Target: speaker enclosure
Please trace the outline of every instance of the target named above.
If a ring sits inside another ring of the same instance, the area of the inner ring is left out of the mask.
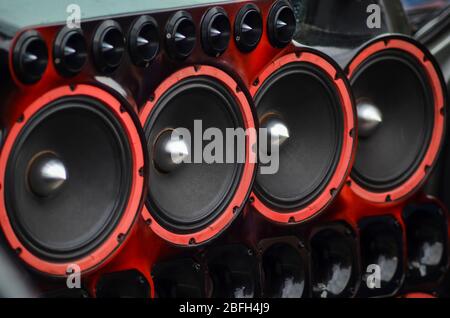
[[[429,92],[433,97],[433,107],[432,111],[433,123],[431,135],[428,145],[426,145],[426,150],[414,171],[407,175],[406,180],[390,189],[378,190],[371,189],[357,181],[354,176],[354,170],[352,173],[350,186],[354,193],[365,200],[376,203],[383,203],[401,200],[406,198],[419,189],[429,175],[431,170],[435,163],[441,147],[443,139],[445,126],[446,102],[445,92],[444,94],[442,76],[432,55],[421,45],[412,39],[399,35],[380,36],[365,44],[358,52],[345,69],[351,82],[365,64],[368,61],[377,54],[384,54],[389,57],[389,52],[398,52],[412,59],[420,65],[421,70],[426,74],[431,92]],[[355,159],[358,160],[358,154]]]

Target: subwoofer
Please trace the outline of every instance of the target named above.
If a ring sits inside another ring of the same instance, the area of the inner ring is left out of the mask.
[[[421,186],[435,164],[443,139],[446,108],[445,91],[441,73],[431,54],[421,45],[413,40],[402,36],[385,36],[372,40],[361,48],[346,68],[351,83],[357,106],[359,131],[358,149],[351,177],[350,187],[357,195],[366,200],[377,203],[397,201],[409,196]]]

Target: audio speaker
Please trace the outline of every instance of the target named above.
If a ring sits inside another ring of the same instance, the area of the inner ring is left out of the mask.
[[[258,297],[260,292],[258,269],[258,262],[254,251],[243,245],[233,244],[230,245],[216,246],[208,250],[205,258],[212,286],[212,297],[217,298],[251,298]]]
[[[0,62],[2,73],[0,124],[2,139],[0,159],[0,223],[10,245],[25,262],[40,272],[65,277],[68,265],[76,263],[84,273],[106,265],[113,272],[124,269],[110,260],[122,251],[140,260],[152,254],[145,265],[139,261],[139,270],[146,273],[165,252],[159,249],[162,240],[181,246],[194,246],[211,241],[224,231],[240,213],[250,195],[256,172],[255,134],[247,135],[244,141],[243,161],[223,164],[198,162],[175,165],[166,146],[168,133],[181,126],[194,133],[194,122],[201,119],[204,130],[215,127],[223,134],[228,129],[254,130],[257,124],[248,85],[261,64],[266,64],[289,43],[293,29],[289,5],[284,1],[247,1],[218,3],[201,0],[194,6],[187,1],[179,0],[169,4],[138,1],[131,7],[120,3],[116,6],[83,4],[83,20],[73,28],[67,25],[66,17],[57,13],[66,11],[63,3],[41,4],[39,9],[49,13],[49,17],[27,13],[38,11],[34,3],[24,12],[19,5],[0,4],[0,12],[10,12],[8,16],[0,14]],[[196,152],[183,148],[182,157]],[[122,249],[126,242],[133,248]]]
[[[278,298],[303,298],[309,296],[309,284],[310,280],[309,273],[309,256],[303,243],[296,237],[283,237],[279,238],[272,238],[263,240],[258,244],[260,256],[261,275],[262,285],[262,293],[263,297]]]
[[[431,54],[421,45],[413,40],[402,36],[383,36],[366,43],[358,52],[346,68],[356,100],[359,124],[359,142],[354,166],[351,175],[351,188],[357,195],[366,200],[377,203],[396,201],[409,196],[421,186],[434,165],[443,141],[445,113],[445,94],[441,73]]]
[[[72,87],[64,86],[50,90],[30,101],[16,103],[14,107],[17,116],[8,117],[9,128],[0,157],[2,187],[0,203],[1,225],[9,242],[23,260],[39,271],[58,276],[65,275],[68,265],[74,262],[85,272],[97,266],[119,247],[133,224],[139,211],[144,184],[142,173],[144,159],[141,138],[126,104],[104,90],[90,85],[77,85]]]
[[[365,218],[359,221],[360,244],[361,264],[363,273],[359,293],[363,297],[373,297],[390,296],[395,294],[401,286],[403,281],[404,252],[401,226],[393,216],[381,216],[379,217],[371,217]],[[375,274],[374,278],[379,281],[370,280],[369,275]],[[370,283],[374,284],[369,286]]]
[[[280,159],[276,171],[266,172],[263,170],[271,167],[261,161],[252,196],[253,207],[265,217],[274,222],[283,224],[298,223],[311,218],[325,209],[338,194],[350,170],[355,146],[355,111],[349,84],[344,73],[332,59],[317,51],[304,47],[295,47],[291,43],[282,54],[260,69],[250,85],[250,92],[254,100],[260,127],[265,128],[267,143],[260,141],[260,153],[276,155]],[[268,24],[272,25],[287,24],[285,32],[280,33],[277,43],[287,46],[294,33],[295,15],[289,3],[285,1],[275,3],[271,11],[280,13],[269,15]]]
[[[448,263],[448,217],[442,208],[433,203],[427,203],[425,204],[410,204],[403,210],[403,215],[406,228],[407,250],[407,286],[412,288],[433,283],[439,281],[447,271]]]
[[[356,294],[359,283],[359,263],[357,249],[357,242],[354,233],[348,225],[341,223],[335,223],[330,225],[320,226],[314,229],[309,242],[311,253],[311,273],[312,281],[311,285],[313,297],[327,298],[344,297],[351,297]]]
[[[96,286],[96,298],[148,298],[150,295],[150,287],[146,278],[139,272],[135,270],[128,270],[128,271],[109,273],[101,276]]]
[[[244,203],[252,184],[255,165],[248,160],[253,152],[251,146],[256,141],[246,136],[245,145],[245,158],[244,162],[220,163],[196,162],[173,164],[173,154],[169,151],[170,144],[174,142],[171,136],[180,128],[188,130],[193,137],[196,133],[196,123],[200,122],[204,129],[218,129],[224,137],[228,129],[240,129],[245,130],[254,128],[252,111],[249,103],[236,82],[224,72],[210,66],[187,67],[166,79],[156,90],[150,102],[142,109],[141,118],[147,140],[149,155],[149,179],[152,184],[148,190],[144,218],[149,222],[152,229],[163,238],[173,243],[186,246],[204,243],[216,236],[228,226]],[[179,141],[183,146],[179,156],[194,156],[195,145],[189,141]],[[228,156],[228,152],[237,153],[238,146],[236,143],[233,149],[226,148],[224,156]]]
[[[155,288],[155,294],[157,298],[205,298],[205,286],[204,271],[199,263],[189,258],[180,258],[156,263],[152,269],[152,275]]]

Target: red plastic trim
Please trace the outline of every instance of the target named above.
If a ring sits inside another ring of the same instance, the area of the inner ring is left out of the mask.
[[[256,144],[256,134],[248,134],[246,138],[246,160],[241,180],[234,196],[222,214],[218,217],[209,225],[205,228],[195,233],[182,234],[176,233],[167,229],[160,225],[149,210],[145,206],[142,215],[144,219],[152,230],[160,237],[174,244],[184,246],[203,243],[211,239],[217,235],[229,225],[235,217],[235,208],[240,209],[244,204],[252,184],[255,170],[256,155],[252,150],[252,145]],[[153,109],[163,95],[173,86],[184,79],[197,76],[206,76],[211,77],[221,82],[234,96],[239,105],[244,121],[245,129],[251,128],[255,128],[255,124],[252,112],[251,107],[244,93],[238,88],[238,84],[228,75],[224,72],[216,68],[202,65],[204,66],[187,67],[173,74],[164,81],[156,90],[153,101],[149,101],[143,109],[140,115],[142,125],[144,126]],[[148,184],[151,188],[151,179]]]
[[[336,76],[338,72],[334,66],[324,58],[311,52],[302,52],[298,54],[293,53],[282,57],[270,64],[261,74],[258,78],[257,84],[251,87],[251,95],[255,96],[261,86],[268,77],[282,67],[290,63],[296,63],[300,62],[312,64],[328,75],[333,82],[339,95],[342,107],[344,120],[343,135],[343,142],[339,162],[332,177],[327,185],[320,195],[307,206],[299,210],[287,213],[284,211],[277,211],[266,205],[259,199],[255,193],[252,194],[253,201],[252,205],[257,211],[270,220],[279,223],[298,223],[310,218],[320,212],[332,202],[337,192],[342,186],[349,174],[354,155],[355,143],[354,129],[355,125],[355,114],[353,102],[350,94],[349,89],[344,80]]]
[[[71,264],[77,264],[84,273],[98,266],[111,256],[124,242],[122,238],[126,237],[135,221],[139,208],[144,187],[144,179],[140,174],[140,170],[144,165],[144,159],[141,141],[133,120],[127,112],[122,112],[120,102],[107,92],[96,87],[87,85],[78,85],[73,90],[67,86],[56,88],[44,94],[27,107],[23,114],[24,120],[19,122],[15,122],[8,135],[0,156],[0,181],[3,185],[5,181],[5,173],[8,159],[17,137],[27,122],[34,114],[54,101],[63,97],[84,95],[98,100],[117,116],[120,120],[123,128],[126,132],[132,152],[133,164],[132,186],[126,209],[120,221],[117,226],[105,242],[95,250],[83,258],[67,262],[57,263],[44,260],[35,255],[23,245],[14,232],[7,213],[4,197],[4,185],[0,189],[0,224],[11,247],[17,251],[20,258],[30,266],[43,273],[56,276],[66,276],[67,267]]]
[[[356,57],[350,64],[348,70],[348,77],[351,79],[355,72],[368,58],[381,51],[392,49],[402,51],[407,53],[413,57],[421,64],[429,79],[429,83],[433,91],[434,103],[434,126],[429,147],[425,155],[423,160],[414,174],[406,181],[401,185],[391,191],[383,192],[373,192],[361,186],[353,180],[350,185],[354,193],[366,200],[376,203],[383,203],[402,199],[413,193],[423,182],[428,174],[429,168],[433,166],[440,149],[443,138],[444,130],[444,95],[439,76],[433,64],[422,50],[413,44],[401,39],[385,39],[374,43],[363,50]]]

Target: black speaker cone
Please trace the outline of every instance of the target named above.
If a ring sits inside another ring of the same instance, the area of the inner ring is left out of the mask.
[[[251,250],[242,245],[229,245],[216,247],[207,253],[207,264],[212,283],[212,297],[217,298],[252,298],[258,296],[259,288],[258,282],[259,278],[257,272],[257,262],[256,258]]]
[[[276,47],[282,48],[290,43],[294,35],[296,27],[296,20],[294,12],[288,1],[281,0],[275,3],[271,10],[269,14],[268,23],[268,31],[269,39],[272,45]]]
[[[32,84],[38,82],[41,78],[45,71],[48,63],[48,53],[46,44],[39,33],[35,31],[26,31],[18,39],[15,45],[13,55],[13,63],[15,72],[19,80],[26,84]]]
[[[209,77],[199,76],[186,79],[178,83],[168,90],[158,101],[146,122],[145,129],[149,150],[150,165],[149,178],[151,184],[148,192],[147,205],[148,209],[161,225],[178,233],[183,233],[195,231],[202,229],[219,216],[228,205],[236,190],[241,178],[244,163],[207,163],[202,160],[195,162],[195,147],[201,146],[202,150],[208,142],[204,141],[195,146],[193,139],[191,144],[186,140],[186,145],[190,158],[190,162],[178,164],[174,169],[166,169],[159,162],[159,154],[161,142],[170,132],[179,128],[187,129],[194,139],[195,133],[195,121],[201,121],[202,132],[209,128],[219,129],[226,137],[226,128],[244,127],[242,116],[238,103],[230,91],[217,81]],[[224,149],[224,156],[228,150],[237,152],[236,149]]]
[[[255,97],[255,101],[260,122],[263,127],[268,120],[275,119],[282,122],[287,128],[289,137],[279,146],[279,170],[274,174],[261,174],[261,167],[256,180],[255,192],[267,205],[282,211],[293,211],[305,206],[321,193],[332,176],[338,163],[343,136],[343,115],[338,95],[330,79],[320,71],[306,63],[291,63],[281,68],[272,75],[262,84]]]
[[[404,214],[406,228],[408,259],[408,267],[409,283],[414,283],[437,280],[445,272],[448,261],[447,251],[448,247],[447,226],[447,221],[443,211],[437,206],[433,204],[424,204],[422,205],[410,205],[405,209]]]
[[[249,52],[255,49],[259,42],[262,36],[263,30],[262,19],[261,14],[259,10],[256,6],[252,4],[246,5],[239,11],[235,21],[234,34],[236,43],[239,49],[244,52]]]
[[[353,296],[355,292],[354,287],[356,264],[356,255],[353,237],[344,230],[342,231],[328,228],[321,230],[313,236],[310,242],[312,261],[311,267],[312,275],[312,288],[313,296],[322,298],[343,297]]]
[[[201,298],[205,297],[205,287],[203,275],[203,270],[199,264],[190,259],[180,259],[178,260],[167,261],[155,264],[152,270],[152,276],[154,281],[156,297],[161,298]]]
[[[357,183],[372,191],[382,192],[392,190],[407,181],[419,166],[428,148],[433,130],[434,105],[427,77],[418,61],[401,52],[393,50],[387,50],[374,55],[362,64],[357,70],[351,81],[358,108],[358,117],[364,116],[360,107],[370,107],[376,110],[379,114],[376,127],[367,129],[360,126],[361,131],[355,163],[352,176]]]
[[[282,243],[276,243],[264,251],[262,258],[262,268],[264,275],[264,284],[263,291],[265,297],[278,298],[302,298],[306,293],[307,274],[305,270],[306,268],[305,264],[306,260],[302,256],[296,248],[288,244]]]
[[[365,219],[360,222],[360,238],[362,262],[362,271],[364,274],[370,265],[378,265],[380,269],[380,286],[371,289],[367,288],[367,276],[374,273],[372,272],[363,275],[361,287],[364,295],[377,296],[385,295],[386,296],[396,291],[400,287],[402,275],[403,253],[403,241],[400,226],[392,217],[383,217],[381,218],[373,218]]]
[[[190,56],[193,51],[195,47],[196,41],[196,28],[191,15],[185,11],[178,11],[171,17],[167,24],[166,29],[166,41],[168,52],[173,58],[178,59],[185,59]]]
[[[24,245],[34,253],[47,260],[54,261],[66,261],[82,257],[100,245],[110,234],[121,217],[130,192],[132,160],[128,139],[118,119],[98,101],[86,97],[66,97],[46,106],[30,118],[17,138],[8,161],[5,180],[5,198],[7,211],[15,232]]]
[[[222,8],[216,7],[209,10],[204,17],[202,23],[202,41],[203,47],[206,53],[213,56],[218,56],[224,52],[228,47],[230,39],[231,28],[230,23],[228,16]]]
[[[116,21],[110,20],[106,20],[98,27],[95,33],[93,43],[93,52],[96,65],[100,72],[107,73],[112,72],[120,66],[125,50],[125,39],[121,27]]]
[[[145,67],[155,58],[159,51],[160,44],[159,39],[159,32],[156,20],[149,16],[140,16],[133,24],[130,30],[129,37],[129,47],[130,55],[134,64],[138,66]]]
[[[78,29],[63,28],[58,35],[55,41],[54,48],[54,62],[57,69],[62,76],[73,76],[81,71],[87,60],[87,50],[85,40],[82,32]]]

